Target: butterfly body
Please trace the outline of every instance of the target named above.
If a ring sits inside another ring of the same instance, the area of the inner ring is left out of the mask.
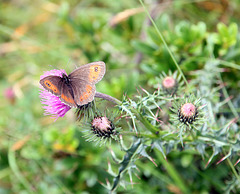
[[[58,76],[48,76],[40,80],[40,83],[46,90],[59,97],[62,102],[72,107],[76,107],[81,106],[87,104],[92,101],[93,101],[96,90],[94,85],[99,82],[103,77],[105,73],[105,63],[100,61],[91,63],[81,66],[68,75],[62,72],[62,77]]]

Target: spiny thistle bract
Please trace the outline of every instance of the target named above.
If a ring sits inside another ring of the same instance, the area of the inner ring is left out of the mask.
[[[87,104],[80,106],[78,106],[78,107],[75,113],[76,113],[77,120],[80,121],[83,119],[85,122],[88,119],[92,119],[94,117],[94,113],[96,110],[95,102],[93,101],[91,102],[90,102]]]

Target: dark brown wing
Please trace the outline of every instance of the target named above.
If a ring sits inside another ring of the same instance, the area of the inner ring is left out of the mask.
[[[59,97],[62,102],[72,107],[77,107],[77,106],[73,98],[73,93],[70,87],[65,84],[61,77],[57,76],[48,76],[40,80],[40,84],[48,91],[52,93],[54,95]]]
[[[86,104],[94,100],[95,92],[96,92],[95,85],[93,85],[87,82],[83,81],[79,81],[78,79],[75,79],[71,81],[71,85],[74,97],[74,101],[77,102],[75,103],[81,106]]]
[[[62,102],[70,106],[71,107],[75,107],[76,109],[77,105],[74,99],[74,94],[71,86],[67,85],[68,84],[63,83],[61,91],[61,95],[59,97]]]
[[[84,81],[90,84],[95,84],[99,82],[103,77],[105,73],[105,63],[101,61],[97,62],[90,63],[82,66],[81,66],[73,71],[73,72],[69,74],[69,77],[70,81],[74,81],[72,80],[77,79],[80,81]]]
[[[40,84],[48,91],[57,96],[60,96],[61,92],[61,88],[63,83],[61,79],[61,77],[57,76],[48,76],[40,80]]]

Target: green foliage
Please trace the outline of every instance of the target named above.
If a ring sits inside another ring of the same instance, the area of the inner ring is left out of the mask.
[[[238,193],[240,189],[239,159],[240,147],[239,122],[240,100],[239,90],[240,52],[240,43],[238,25],[239,18],[238,9],[240,5],[237,0],[231,1],[198,2],[186,1],[167,1],[163,4],[153,1],[145,4],[157,26],[152,25],[140,2],[127,0],[119,1],[78,0],[68,1],[24,1],[4,1],[0,3],[0,88],[1,92],[0,119],[0,193],[120,193]],[[105,61],[107,69],[105,77],[96,87],[98,91],[122,100],[117,106],[103,100],[96,99],[97,111],[101,111],[102,116],[110,117],[119,136],[109,145],[98,147],[92,142],[85,141],[83,130],[87,130],[91,136],[91,114],[80,121],[76,123],[73,109],[66,116],[55,121],[51,117],[43,115],[43,111],[39,97],[39,77],[46,71],[53,69],[65,69],[69,74],[76,66],[95,61]],[[192,122],[182,122],[179,118],[180,113],[188,120],[181,108],[184,103],[191,103],[197,107],[196,119]],[[173,91],[162,84],[165,77],[173,78],[178,82]],[[159,30],[167,45],[163,43],[157,29]]]

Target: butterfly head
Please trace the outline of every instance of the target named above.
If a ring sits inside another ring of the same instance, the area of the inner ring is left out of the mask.
[[[64,73],[62,73],[62,78],[61,78],[64,83],[68,85],[70,84],[70,80],[68,76]]]

